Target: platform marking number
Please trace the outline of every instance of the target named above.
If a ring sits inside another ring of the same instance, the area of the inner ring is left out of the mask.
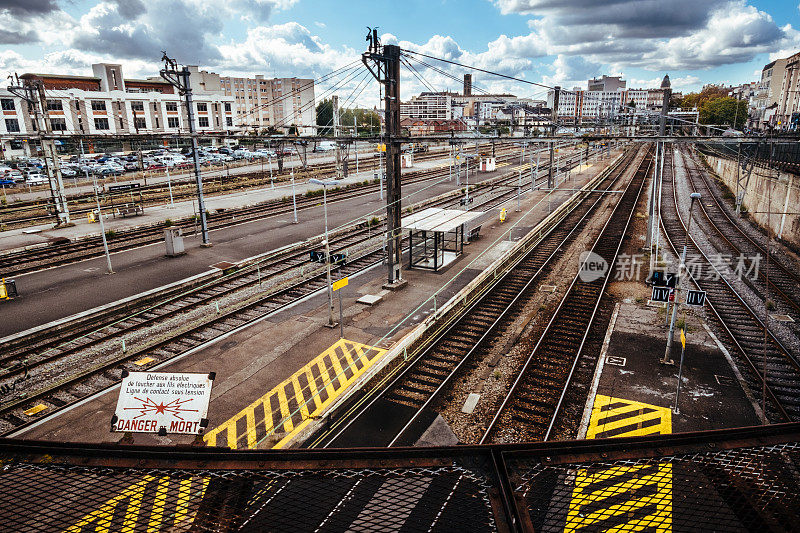
[[[672,530],[672,463],[655,464],[617,465],[610,467],[577,470],[564,531],[591,530],[637,531],[643,529],[666,532]],[[601,395],[596,395],[586,438],[602,438],[671,433],[671,409],[643,403]]]
[[[274,447],[280,447],[318,415],[361,375],[388,351],[348,340],[340,339],[293,375],[241,411],[206,434],[204,440],[211,446],[217,445],[221,434],[229,448],[256,449],[259,436],[272,429],[275,422],[287,433]],[[98,533],[145,531],[157,531],[171,527],[180,530],[188,530],[207,487],[208,479],[177,479],[149,475],[123,489],[99,508],[89,513],[66,531],[73,533],[91,531]],[[297,416],[291,416],[291,410],[302,406]]]

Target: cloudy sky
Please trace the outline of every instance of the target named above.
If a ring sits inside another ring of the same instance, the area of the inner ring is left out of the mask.
[[[800,7],[797,0],[279,0],[87,0],[0,0],[0,73],[46,72],[90,75],[92,62],[122,62],[126,77],[142,77],[157,74],[162,49],[180,61],[228,75],[296,76],[317,78],[357,60],[365,47],[366,26],[378,26],[384,43],[399,43],[402,47],[540,83],[584,87],[587,78],[601,74],[624,75],[630,87],[656,86],[665,72],[669,73],[677,90],[699,89],[703,83],[739,83],[753,80],[768,60],[800,51]],[[409,62],[418,72],[404,67],[402,91],[404,98],[427,85],[435,90],[458,89],[458,83],[443,73],[460,78],[466,70],[425,60],[443,69],[438,73],[415,61]],[[336,92],[366,105],[377,101],[377,89],[363,70],[345,70],[317,89],[318,96],[337,83]],[[542,88],[474,73],[475,85],[487,91],[542,97]]]

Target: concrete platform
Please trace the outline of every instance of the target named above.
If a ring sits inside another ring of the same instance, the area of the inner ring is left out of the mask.
[[[620,304],[613,315],[606,339],[607,347],[598,364],[593,391],[588,400],[582,423],[580,437],[603,438],[718,429],[760,424],[757,407],[745,391],[727,353],[704,324],[702,316],[687,313],[687,340],[678,412],[674,411],[681,344],[677,330],[672,347],[672,355],[675,365],[665,365],[658,362],[664,355],[668,330],[663,309],[631,302]]]
[[[112,254],[111,259],[115,275],[106,276],[106,258],[98,257],[41,271],[15,276],[19,298],[1,303],[8,320],[0,321],[0,338],[18,332],[205,272],[213,265],[221,261],[236,262],[320,235],[324,229],[324,211],[320,201],[320,205],[297,212],[299,224],[293,224],[291,212],[210,231],[211,248],[202,248],[199,235],[187,235],[184,240],[187,254],[177,258],[166,258],[163,242]],[[328,203],[329,227],[334,228],[385,213],[385,203],[375,190],[374,194]],[[99,230],[98,224],[90,224],[84,220],[71,228],[50,229],[29,235],[18,229],[0,234],[0,248],[45,242],[63,236],[73,239]],[[210,210],[240,206],[270,197],[283,197],[288,192],[277,187],[274,191],[268,189],[217,197],[207,201]],[[434,184],[429,181],[403,185],[404,196],[410,204],[457,189],[455,183],[446,180]],[[146,208],[144,216],[121,219],[107,225],[107,230],[119,225],[162,222],[167,218],[177,218],[179,208]],[[182,202],[183,215],[191,215],[194,208],[190,202]],[[348,178],[347,182],[368,179],[365,175]],[[298,186],[298,194],[314,186]]]
[[[532,227],[549,213],[545,191],[527,194],[519,214],[509,209],[505,224],[496,219],[484,224],[481,238],[470,245],[462,256],[445,272],[403,270],[408,287],[384,295],[383,301],[369,308],[355,301],[364,295],[380,293],[385,279],[385,267],[376,267],[365,273],[350,277],[349,285],[341,290],[344,304],[344,339],[339,339],[339,330],[327,328],[327,297],[324,289],[312,297],[244,329],[232,332],[213,344],[160,367],[148,368],[180,372],[217,372],[209,412],[210,425],[205,438],[210,445],[247,449],[285,446],[313,420],[320,418],[325,409],[365,372],[378,362],[390,347],[434,311],[430,296],[435,293],[439,302],[444,302],[472,280],[481,270],[478,266],[490,262],[504,251],[512,224]],[[115,388],[21,433],[20,437],[46,440],[99,442],[118,441],[122,435],[108,431],[118,396]],[[565,191],[553,193],[552,208],[573,195],[570,189],[587,181],[602,166],[598,165],[590,171],[575,177],[564,185]],[[189,444],[191,437],[136,434],[135,443]]]

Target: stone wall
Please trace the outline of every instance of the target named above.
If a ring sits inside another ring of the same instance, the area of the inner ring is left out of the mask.
[[[742,203],[754,221],[764,228],[771,227],[774,235],[788,243],[796,249],[800,249],[800,213],[800,176],[754,167]],[[732,193],[736,195],[737,165],[735,160],[707,155],[706,159],[711,168],[722,180]],[[766,211],[772,211],[769,216]]]

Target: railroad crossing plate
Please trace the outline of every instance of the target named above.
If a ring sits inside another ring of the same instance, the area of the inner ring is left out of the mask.
[[[112,420],[112,430],[117,432],[201,434],[207,425],[207,411],[215,373],[130,372],[123,378],[115,414]]]

